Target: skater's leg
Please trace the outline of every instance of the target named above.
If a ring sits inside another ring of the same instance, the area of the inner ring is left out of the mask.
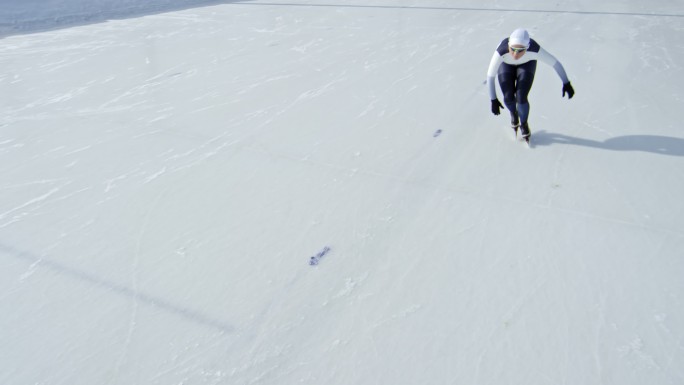
[[[529,111],[530,107],[528,102],[523,102],[525,103],[518,103],[517,106],[517,113],[519,117],[521,122],[526,123],[528,119],[529,115]]]
[[[516,76],[516,93],[515,97],[516,101],[516,109],[520,118],[521,123],[527,123],[529,115],[530,105],[529,106],[528,96],[533,83],[536,69],[537,61],[531,61],[517,67]]]
[[[524,138],[528,139],[530,135],[528,121],[530,106],[528,99],[528,96],[532,86],[536,69],[537,61],[531,61],[522,65],[518,66],[516,73],[517,82],[516,87],[516,107],[521,123],[521,133]]]
[[[505,106],[512,114],[516,113],[516,67],[505,63],[502,63],[499,69],[498,76],[499,83],[503,96],[503,101]]]

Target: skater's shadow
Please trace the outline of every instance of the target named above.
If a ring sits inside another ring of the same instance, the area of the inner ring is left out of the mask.
[[[603,141],[598,141],[580,138],[567,135],[544,131],[539,131],[533,134],[533,142],[535,146],[548,146],[558,144],[572,145],[603,149],[615,151],[640,151],[672,156],[684,156],[684,139],[674,137],[651,135],[633,135],[621,136],[607,139]]]

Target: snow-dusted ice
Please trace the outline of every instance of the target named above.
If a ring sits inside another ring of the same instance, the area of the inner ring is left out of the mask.
[[[0,384],[46,384],[495,384],[672,385],[684,383],[684,136],[681,113],[684,96],[684,4],[667,0],[594,2],[398,0],[207,1],[157,0],[144,3],[130,0],[1,1],[0,26]],[[562,61],[577,92],[573,100],[561,99],[561,84],[554,70],[540,63],[531,96],[532,149],[513,140],[506,115],[491,116],[484,81],[489,60],[498,43],[519,26]],[[312,267],[309,259],[327,248],[324,258]]]

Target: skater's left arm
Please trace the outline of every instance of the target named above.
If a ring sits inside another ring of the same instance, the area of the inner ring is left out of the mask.
[[[572,98],[574,94],[574,90],[571,85],[565,70],[561,62],[552,55],[547,51],[540,47],[538,54],[538,59],[547,64],[553,67],[556,72],[561,79],[563,83],[563,97],[567,93],[569,98]]]

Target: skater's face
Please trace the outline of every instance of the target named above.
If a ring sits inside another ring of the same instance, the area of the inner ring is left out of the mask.
[[[513,45],[509,46],[509,52],[512,56],[514,60],[519,60],[525,53],[527,48],[525,46],[515,44],[517,45]]]

